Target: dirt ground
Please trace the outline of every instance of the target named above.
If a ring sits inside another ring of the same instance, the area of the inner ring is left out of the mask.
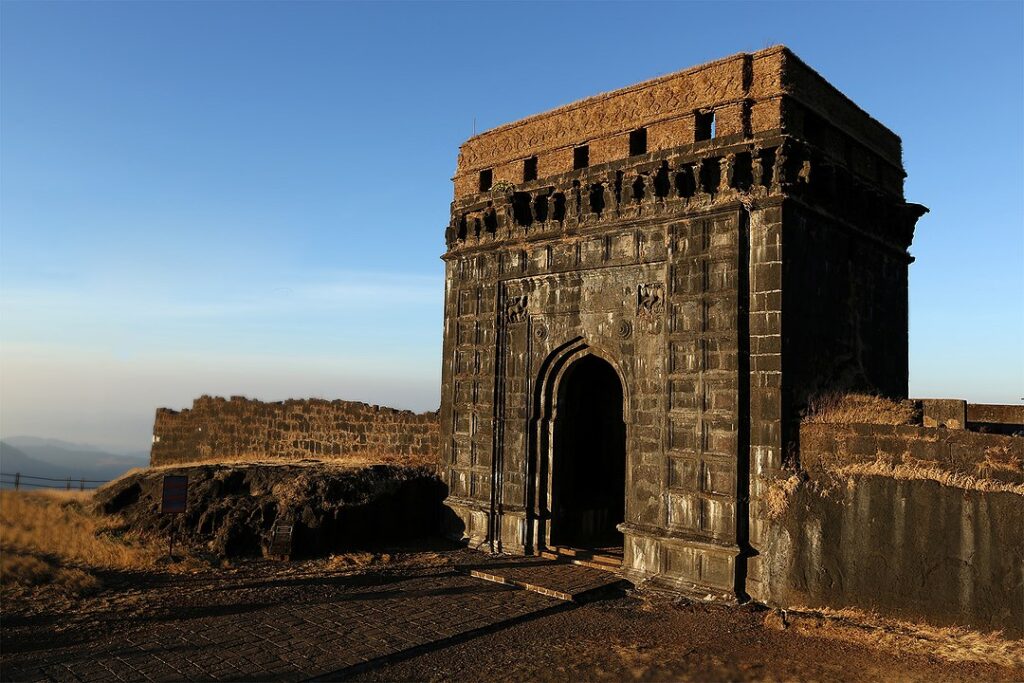
[[[0,679],[103,680],[289,680],[309,679],[501,681],[547,680],[907,680],[1024,680],[1024,669],[971,662],[953,662],[892,647],[878,648],[844,636],[842,629],[785,627],[778,615],[762,609],[694,604],[643,592],[617,592],[579,606],[549,607],[553,599],[534,596],[514,613],[505,607],[527,592],[468,577],[454,570],[467,564],[494,561],[486,555],[437,543],[429,548],[392,549],[303,562],[245,561],[181,573],[120,572],[106,576],[98,593],[59,599],[40,590],[5,592]],[[491,612],[483,625],[469,623],[481,610]],[[319,647],[318,660],[302,659]],[[173,661],[159,652],[178,651]],[[162,668],[165,659],[181,669]],[[461,618],[466,627],[450,627]]]
[[[413,680],[448,681],[563,681],[572,680],[725,681],[771,680],[842,681],[979,681],[1024,680],[1024,669],[973,663],[949,663],[934,657],[908,655],[830,637],[815,637],[765,625],[767,611],[751,607],[732,607],[676,602],[664,599],[623,595],[507,628],[469,641],[356,674],[353,679],[380,681]]]

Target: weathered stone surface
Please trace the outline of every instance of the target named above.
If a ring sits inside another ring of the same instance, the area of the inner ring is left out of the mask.
[[[308,399],[270,403],[236,397],[230,399],[202,396],[194,401],[191,410],[157,409],[150,465],[239,460],[296,460],[306,458],[325,460],[355,456],[412,456],[423,461],[433,459],[437,452],[439,428],[437,413],[416,413],[351,401]]]
[[[573,171],[573,147],[589,143],[591,166],[621,160],[631,130],[646,126],[649,152],[672,149],[695,138],[699,114],[715,112],[717,138],[742,140],[752,132],[777,131],[784,127],[786,118],[804,132],[814,132],[823,150],[869,173],[891,190],[902,186],[901,147],[899,138],[865,113],[787,49],[779,46],[751,54],[739,54],[581,101],[495,128],[469,139],[461,148],[454,182],[457,199],[477,193],[477,172],[492,168],[493,182],[521,182],[522,160],[536,155],[539,177]],[[842,134],[831,135],[830,126],[847,131],[858,143],[852,150]],[[829,125],[814,128],[821,118],[829,120]],[[878,159],[885,163],[885,169],[873,167]]]
[[[920,403],[922,407],[923,427],[945,427],[949,429],[965,429],[967,425],[966,410],[966,401],[954,399],[921,399]]]
[[[515,122],[471,138],[461,147],[446,242],[446,298],[440,447],[449,506],[458,520],[450,533],[508,552],[531,552],[565,542],[566,528],[621,530],[626,575],[704,594],[761,596],[762,482],[796,456],[798,415],[810,396],[825,390],[864,390],[904,397],[907,389],[907,253],[922,207],[904,202],[900,140],[782,47],[713,62]],[[626,471],[614,474],[615,447]]]
[[[996,431],[1024,434],[1024,406],[1016,405],[967,404],[966,413],[967,421],[979,427],[984,427]]]
[[[800,425],[800,456],[804,479],[791,478],[792,486],[777,489],[776,514],[764,527],[761,565],[765,603],[786,607],[856,607],[913,621],[965,625],[984,630],[1002,630],[1014,638],[1024,633],[1024,451],[1024,438],[937,426],[813,423]],[[941,401],[949,409],[957,401]]]
[[[1002,630],[1008,638],[1024,636],[1024,497],[1018,493],[970,490],[948,486],[929,480],[902,480],[881,476],[861,476],[835,487],[801,486],[794,494],[784,518],[769,527],[764,549],[765,601],[771,605],[842,608],[855,607],[912,621],[965,625],[982,630]]]

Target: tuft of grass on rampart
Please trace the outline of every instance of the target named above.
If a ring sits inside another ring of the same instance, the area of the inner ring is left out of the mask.
[[[918,424],[920,419],[919,411],[913,401],[897,401],[876,395],[855,393],[827,393],[812,399],[803,418],[804,423],[844,424],[911,425]]]

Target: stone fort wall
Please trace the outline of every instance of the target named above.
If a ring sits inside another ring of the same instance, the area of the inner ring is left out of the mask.
[[[404,456],[421,460],[432,460],[438,451],[439,425],[437,412],[421,414],[358,402],[312,399],[265,402],[235,396],[228,399],[204,395],[193,402],[192,408],[179,411],[161,408],[156,413],[150,463],[154,466],[192,462],[205,462],[243,459],[264,460],[334,459],[355,456]]]
[[[762,547],[766,591],[760,600],[778,607],[853,607],[892,617],[941,625],[957,624],[983,630],[1002,630],[1009,638],[1024,635],[1024,453],[1023,425],[1020,407],[976,405],[967,410],[993,419],[968,423],[988,430],[1001,423],[1009,433],[989,433],[956,427],[952,418],[937,426],[854,424],[802,424],[800,430],[801,484],[791,484],[784,506],[768,527]]]

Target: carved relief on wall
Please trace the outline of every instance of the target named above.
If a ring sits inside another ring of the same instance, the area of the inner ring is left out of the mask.
[[[523,322],[527,319],[528,312],[527,307],[528,302],[526,294],[517,296],[511,296],[507,299],[505,309],[505,318],[507,323],[512,324]]]
[[[638,285],[637,306],[637,315],[640,317],[657,317],[662,315],[664,311],[664,287],[662,283],[651,283]]]

